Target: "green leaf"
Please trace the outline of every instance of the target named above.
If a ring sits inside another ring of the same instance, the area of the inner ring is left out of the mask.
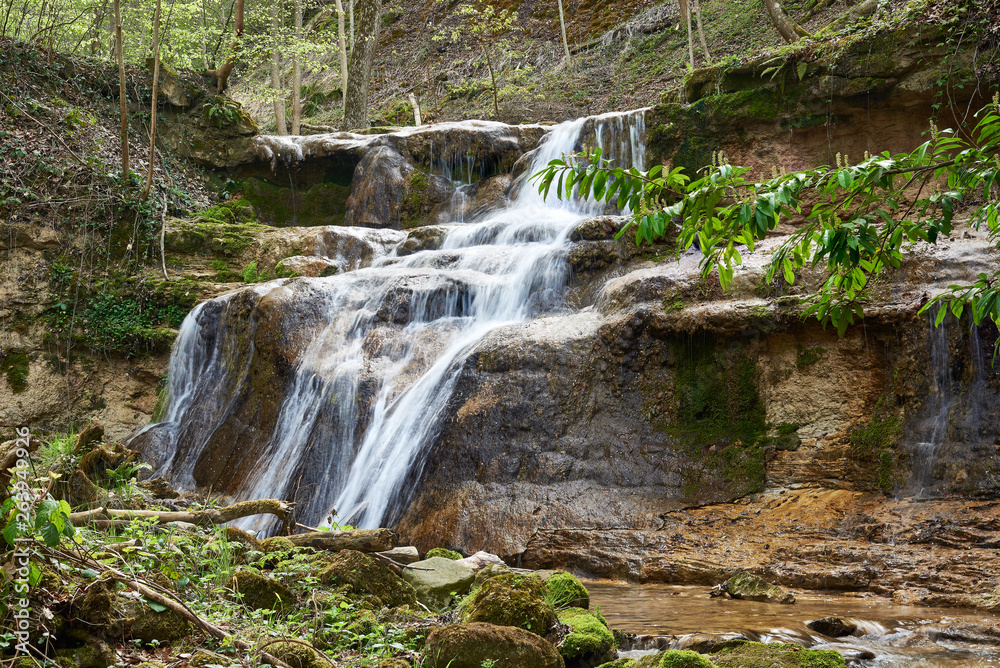
[[[46,545],[50,547],[55,547],[59,545],[61,532],[55,525],[48,521],[41,529],[41,535]]]
[[[143,602],[150,608],[155,612],[160,613],[167,611],[168,607],[160,603],[145,597],[143,597]]]
[[[944,305],[940,306],[935,319],[935,327],[940,326],[943,321],[948,313],[948,309]]]

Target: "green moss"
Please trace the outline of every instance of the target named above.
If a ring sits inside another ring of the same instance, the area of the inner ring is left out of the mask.
[[[339,183],[335,174],[329,178],[336,179],[317,183],[302,191],[277,185],[258,178],[247,178],[242,185],[243,200],[249,203],[261,221],[280,227],[295,225],[301,226],[342,225],[346,214],[346,204],[350,191],[350,184]]]
[[[452,560],[459,560],[463,558],[461,554],[456,551],[440,547],[438,548],[433,548],[427,552],[424,558],[427,559],[434,557],[441,557]]]
[[[258,610],[262,609],[275,610],[289,609],[295,604],[295,596],[289,588],[258,573],[250,571],[241,571],[234,574],[229,584],[229,588],[233,593],[236,599],[253,609]]]
[[[192,630],[190,624],[171,610],[156,612],[144,605],[133,618],[128,622],[128,634],[130,638],[138,640],[148,644],[165,644],[184,637]]]
[[[257,222],[257,217],[253,207],[247,199],[242,197],[224,202],[195,214],[195,220],[219,224],[244,224]]]
[[[193,221],[175,221],[164,235],[164,244],[166,249],[176,252],[191,255],[212,255],[226,257],[235,257],[255,242],[258,234],[266,228],[262,225],[255,223],[229,223],[205,219]]]
[[[659,655],[660,659],[658,664],[658,668],[715,668],[715,665],[706,657],[696,652],[688,650],[666,650]]]
[[[799,349],[796,360],[796,366],[801,369],[812,365],[823,359],[827,353],[827,349],[818,346],[813,348]]]
[[[555,613],[551,604],[545,599],[546,590],[541,578],[510,573],[497,575],[487,580],[469,596],[463,607],[463,622],[483,622],[496,625],[518,627],[539,635],[544,635],[555,621]]]
[[[325,584],[350,584],[355,592],[376,596],[383,606],[392,607],[405,605],[416,606],[416,596],[414,588],[400,577],[384,568],[370,556],[353,550],[344,550],[326,560],[326,566],[319,574],[319,580]]]
[[[280,641],[267,644],[263,649],[288,664],[293,668],[329,668],[329,665],[315,649],[306,643]]]
[[[420,226],[423,222],[426,214],[424,210],[429,183],[427,174],[419,169],[411,172],[400,210],[401,228],[406,229]]]
[[[603,656],[612,650],[615,644],[614,637],[604,621],[586,610],[574,607],[558,612],[558,620],[570,627],[570,632],[563,639],[558,648],[561,654],[568,659],[585,656]]]
[[[710,114],[715,121],[727,123],[735,121],[763,121],[776,119],[781,112],[783,105],[783,97],[770,88],[760,88],[753,90],[745,90],[732,93],[708,96],[698,101],[697,105],[701,105],[704,113]]]
[[[14,394],[18,394],[27,390],[27,380],[29,372],[29,360],[27,354],[22,352],[7,352],[4,356],[0,357],[0,365],[2,365],[8,384]]]
[[[844,668],[845,663],[844,657],[836,651],[807,649],[794,645],[779,643],[766,644],[750,642],[736,647],[724,649],[710,657],[714,663],[721,668]]]
[[[545,581],[545,587],[548,593],[549,599],[556,608],[570,607],[579,608],[589,608],[590,597],[588,591],[578,579],[570,573],[560,572],[552,576]]]
[[[596,668],[632,668],[636,663],[635,659],[625,658],[621,658],[621,659],[601,664]]]

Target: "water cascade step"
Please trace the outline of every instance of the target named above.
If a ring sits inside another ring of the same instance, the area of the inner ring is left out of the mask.
[[[400,256],[395,249],[352,271],[325,278],[272,281],[206,302],[192,311],[183,324],[170,361],[167,411],[164,420],[138,434],[137,441],[160,474],[181,488],[209,488],[242,499],[273,497],[299,501],[298,521],[308,524],[350,523],[363,528],[389,525],[405,510],[464,363],[485,335],[501,326],[568,309],[562,298],[568,280],[567,257],[570,231],[585,217],[605,212],[601,206],[578,201],[544,200],[525,179],[558,157],[588,147],[598,147],[619,166],[645,167],[643,110],[574,120],[554,127],[537,148],[510,201],[467,222],[449,224],[439,248]],[[466,181],[474,177],[472,163],[460,160],[454,147],[435,148],[443,170]],[[242,528],[267,531],[267,519],[249,518],[239,523]]]

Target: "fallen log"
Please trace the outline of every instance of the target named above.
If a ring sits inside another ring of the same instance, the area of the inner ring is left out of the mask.
[[[381,528],[380,529],[337,531],[318,531],[292,535],[285,537],[297,547],[309,547],[320,550],[331,551],[352,550],[369,553],[382,552],[393,549],[397,543],[397,535],[389,529]]]
[[[185,522],[201,526],[225,523],[239,518],[262,514],[271,514],[283,521],[288,513],[293,509],[295,504],[274,499],[260,499],[241,502],[223,508],[197,511],[161,511],[109,509],[102,507],[70,514],[69,519],[76,526],[84,525],[93,522],[127,522],[134,519],[155,518],[159,524],[174,522]]]

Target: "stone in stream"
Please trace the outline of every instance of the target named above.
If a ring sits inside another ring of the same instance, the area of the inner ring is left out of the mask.
[[[448,626],[434,630],[428,637],[424,649],[424,667],[429,668],[480,668],[484,665],[491,665],[495,668],[566,668],[563,658],[552,644],[535,634],[519,628],[481,623],[471,623]]]
[[[434,557],[413,563],[403,570],[402,576],[412,587],[416,593],[417,600],[435,612],[441,612],[449,606],[454,598],[467,592],[475,579],[475,574],[472,569],[453,560],[443,557]]]
[[[557,607],[564,607],[589,608],[590,598],[589,592],[577,578],[570,573],[560,572],[554,574],[545,580],[545,585],[553,603]]]
[[[722,590],[729,594],[732,598],[760,602],[791,604],[795,602],[794,596],[789,592],[775,585],[770,584],[760,577],[747,572],[741,572],[731,577],[721,586]]]
[[[535,576],[510,573],[495,576],[485,582],[469,596],[464,605],[463,622],[482,622],[525,629],[539,635],[545,635],[557,620],[552,604],[546,598],[546,590],[543,582]]]
[[[855,634],[858,628],[856,624],[838,617],[831,616],[811,621],[806,624],[809,629],[832,638],[838,638]]]
[[[558,646],[560,653],[565,659],[592,665],[616,657],[614,636],[601,616],[579,607],[572,607],[558,612],[558,621],[570,627],[569,633],[563,637]]]
[[[695,633],[682,636],[677,642],[676,649],[684,649],[693,651],[703,654],[713,653],[751,641],[748,637],[742,634],[726,633]]]

